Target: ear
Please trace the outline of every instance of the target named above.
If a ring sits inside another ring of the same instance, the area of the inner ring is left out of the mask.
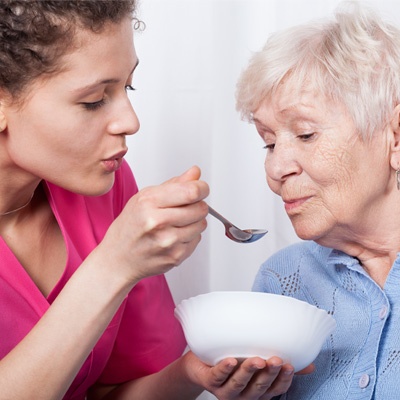
[[[7,126],[6,109],[7,100],[6,93],[2,90],[0,90],[0,133],[5,130]]]
[[[0,133],[5,130],[7,125],[5,116],[2,110],[2,107],[0,102]]]
[[[393,116],[390,125],[389,133],[390,135],[390,162],[393,169],[396,170],[400,168],[400,104],[395,107],[393,112]]]

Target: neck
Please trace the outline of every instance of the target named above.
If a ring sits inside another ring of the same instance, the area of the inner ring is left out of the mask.
[[[6,211],[7,212],[0,213],[0,217],[9,215],[17,212],[27,207],[30,203],[33,197],[34,193],[35,192],[33,192],[28,201],[22,205],[12,210]]]

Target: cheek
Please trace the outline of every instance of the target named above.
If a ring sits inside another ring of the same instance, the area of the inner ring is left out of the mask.
[[[42,175],[44,170],[55,171],[74,163],[74,159],[87,150],[88,146],[84,140],[85,132],[79,131],[77,126],[72,123],[67,124],[63,120],[56,123],[52,120],[43,119],[44,123],[39,123],[34,121],[30,124],[25,122],[17,124],[10,129],[9,153],[14,163],[26,170],[38,175]]]
[[[307,163],[308,167],[303,167],[313,179],[313,180],[318,181],[325,185],[333,185],[337,187],[346,186],[350,185],[354,176],[359,168],[358,164],[351,149],[344,147],[332,147],[324,146],[317,149],[312,156],[308,158]]]

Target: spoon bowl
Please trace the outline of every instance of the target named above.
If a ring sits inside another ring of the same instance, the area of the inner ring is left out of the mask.
[[[242,230],[234,225],[210,206],[208,207],[209,214],[213,216],[224,224],[225,230],[225,235],[230,239],[236,242],[241,243],[249,243],[254,242],[262,238],[268,231],[259,229],[246,229]]]

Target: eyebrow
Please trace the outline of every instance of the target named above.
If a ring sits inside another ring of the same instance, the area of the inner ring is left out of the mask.
[[[293,114],[286,119],[288,123],[292,125],[294,120],[299,118],[304,121],[315,124],[317,122],[314,117],[307,115],[307,112],[302,111],[302,108],[307,109],[315,109],[315,107],[311,105],[308,105],[304,103],[300,103],[298,104],[294,104],[287,107],[278,111],[278,114],[284,115],[288,113]],[[269,131],[273,133],[274,131],[267,125],[263,122],[257,118],[253,116],[252,118],[252,122],[261,126],[261,128]],[[294,114],[296,118],[292,118]]]
[[[266,129],[272,132],[274,131],[266,125],[261,121],[258,119],[253,117],[252,120],[253,123],[258,124],[262,126],[262,128]]]
[[[73,91],[78,93],[88,91],[102,85],[109,84],[117,83],[121,80],[113,78],[108,79],[100,80],[99,80],[79,88]],[[137,59],[137,60],[129,75],[130,76],[132,75],[139,63],[139,59]]]
[[[310,104],[304,103],[295,103],[285,108],[280,110],[279,113],[280,114],[292,113],[296,115],[300,115],[306,118],[307,120],[307,114],[309,110],[315,110],[316,108],[315,106]]]

